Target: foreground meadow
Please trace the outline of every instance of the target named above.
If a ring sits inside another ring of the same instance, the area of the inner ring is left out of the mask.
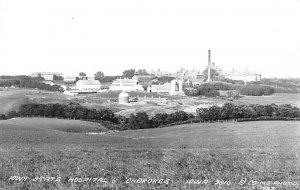
[[[37,118],[17,118],[12,120],[0,121],[0,189],[118,189],[254,189],[300,189],[300,122],[274,121],[247,122],[241,123],[206,123],[176,126],[164,128],[117,132],[108,133],[102,126],[93,123],[68,120]],[[87,126],[83,131],[82,126]],[[93,135],[87,134],[93,131]]]

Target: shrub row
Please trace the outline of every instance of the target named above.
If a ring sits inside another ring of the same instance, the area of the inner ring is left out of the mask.
[[[299,78],[281,79],[274,78],[266,79],[266,78],[259,81],[254,81],[250,83],[255,84],[261,84],[274,86],[278,87],[289,88],[300,88],[300,80]]]
[[[18,112],[14,111],[10,111],[5,115],[1,117],[4,119],[8,119],[16,117],[38,117],[59,118],[78,119],[83,120],[87,119],[92,120],[102,120],[106,121],[117,122],[117,119],[114,114],[110,109],[102,109],[98,110],[94,109],[89,109],[78,104],[74,104],[72,103],[68,105],[55,103],[57,104],[45,104],[27,103],[29,104],[24,104],[19,107],[19,111]]]
[[[250,85],[245,85],[238,88],[236,89],[239,90],[240,94],[245,95],[251,96],[255,96],[270,95],[274,93],[275,91],[273,87],[263,85],[259,85],[249,84]]]
[[[191,114],[187,114],[186,112],[182,111],[176,111],[178,112],[170,113],[171,114],[163,113],[158,113],[154,115],[150,120],[149,117],[146,112],[139,112],[135,115],[131,114],[129,118],[125,118],[124,116],[119,116],[119,130],[141,129],[152,128],[158,128],[158,127],[177,122],[187,121],[195,116]]]
[[[72,104],[67,105],[63,104],[43,104],[30,103],[21,105],[18,112],[14,111],[10,111],[5,115],[0,115],[0,120],[10,119],[16,117],[39,117],[58,118],[73,119],[93,121],[99,122],[108,121],[113,123],[104,122],[105,126],[110,129],[117,130],[140,129],[151,128],[155,128],[164,125],[180,121],[185,121],[194,117],[192,114],[188,114],[184,111],[180,111],[168,114],[166,113],[158,113],[150,119],[146,112],[139,112],[135,115],[131,114],[129,118],[122,116],[116,115],[109,109],[102,109],[98,110],[94,109],[90,109],[79,105],[80,104]]]
[[[13,111],[10,112],[6,115],[0,115],[0,120],[16,117],[32,117],[32,116],[64,118],[85,120],[103,123],[108,129],[117,130],[126,130],[137,129],[156,128],[162,126],[179,124],[194,120],[198,120],[202,122],[210,121],[229,120],[243,120],[248,119],[253,120],[261,118],[273,119],[284,118],[300,118],[300,110],[298,107],[294,107],[289,104],[285,104],[279,106],[275,104],[265,105],[251,104],[253,105],[235,105],[231,103],[225,103],[222,107],[214,106],[207,108],[199,108],[196,110],[197,116],[195,119],[194,116],[183,111],[178,111],[170,114],[164,113],[157,113],[150,119],[146,112],[139,112],[135,115],[131,114],[129,118],[122,116],[115,115],[111,110],[107,109],[96,110],[83,107],[79,105],[69,104],[70,105],[58,104],[35,104],[31,103],[21,105],[19,112]]]
[[[275,104],[267,105],[260,105],[256,104],[248,105],[235,105],[231,103],[226,103],[221,107],[217,106],[213,106],[209,108],[197,108],[196,112],[199,119],[205,121],[228,120],[228,119],[251,118],[256,118],[265,116],[270,117],[279,117],[292,118],[296,118],[300,117],[300,110],[298,107],[294,107],[289,104],[285,104],[279,106]]]
[[[213,82],[211,83],[204,83],[194,88],[186,88],[184,91],[187,96],[199,96],[203,95],[207,97],[214,97],[219,96],[219,94],[218,90],[238,90],[240,94],[244,95],[255,96],[270,95],[274,93],[275,91],[273,87],[267,86],[266,85],[250,84],[246,85],[234,84],[223,82]]]

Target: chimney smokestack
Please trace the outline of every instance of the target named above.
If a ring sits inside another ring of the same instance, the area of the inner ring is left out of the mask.
[[[211,50],[208,50],[208,75],[207,82],[210,82],[211,80]]]

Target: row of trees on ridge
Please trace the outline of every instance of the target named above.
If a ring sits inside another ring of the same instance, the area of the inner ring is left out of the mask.
[[[270,95],[274,93],[275,92],[274,88],[266,85],[250,84],[244,85],[227,83],[225,82],[210,82],[208,83],[204,83],[195,87],[191,88],[191,87],[184,90],[186,95],[189,96],[198,96],[215,97],[220,95],[218,91],[221,90],[235,90],[239,92],[240,94],[244,95],[255,96]]]
[[[230,103],[226,103],[222,106],[212,106],[208,108],[198,108],[196,111],[196,117],[183,111],[179,111],[172,113],[157,113],[151,118],[149,118],[148,114],[144,112],[138,112],[136,115],[132,114],[127,118],[124,116],[115,115],[110,109],[99,109],[101,110],[91,109],[72,103],[68,105],[60,104],[41,104],[29,103],[21,105],[18,112],[14,111],[10,111],[5,115],[0,113],[0,120],[8,119],[16,117],[41,117],[73,119],[94,121],[95,122],[106,121],[111,123],[111,125],[107,125],[109,129],[126,130],[137,129],[156,128],[170,124],[192,120],[209,121],[226,120],[235,119],[268,117],[271,118],[300,118],[300,109],[289,104],[279,105],[274,104],[264,105],[253,104],[251,105],[237,105]]]

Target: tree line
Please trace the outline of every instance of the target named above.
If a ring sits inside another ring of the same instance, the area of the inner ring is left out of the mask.
[[[250,83],[257,84],[262,84],[274,86],[288,88],[292,88],[297,87],[295,88],[300,88],[300,79],[298,78],[283,79],[275,78],[265,78],[259,81],[254,81]]]
[[[102,109],[98,110],[94,109],[90,109],[79,105],[79,104],[75,103],[71,103],[67,105],[66,104],[52,103],[48,104],[28,103],[26,104],[22,104],[19,108],[18,112],[16,111],[11,111],[9,112],[5,115],[2,114],[2,118],[8,119],[16,117],[41,117],[56,118],[60,118],[80,120],[90,119],[91,120],[101,120],[115,122],[117,121],[113,112],[109,109]]]
[[[58,85],[51,85],[43,83],[43,78],[35,77],[21,76],[17,76],[5,77],[3,75],[0,81],[0,87],[10,87],[27,88],[43,90],[52,91],[58,91],[62,92],[64,90]]]
[[[289,104],[279,105],[279,106],[275,104],[261,105],[256,104],[244,105],[237,105],[230,103],[225,103],[222,107],[217,106],[213,106],[208,108],[197,108],[196,112],[198,120],[199,119],[205,121],[209,121],[226,120],[244,118],[250,118],[269,117],[273,117],[294,118],[299,118],[300,116],[300,110],[298,107],[294,107]]]
[[[176,111],[178,112],[170,113],[156,113],[150,120],[148,114],[144,112],[139,112],[135,115],[131,114],[129,118],[127,118],[123,116],[119,116],[119,120],[120,118],[121,120],[119,123],[119,130],[128,130],[137,129],[156,128],[169,124],[179,122],[186,121],[195,117],[194,116],[193,114],[189,114],[183,111]]]
[[[209,83],[204,83],[195,87],[190,87],[185,89],[184,91],[187,96],[198,96],[215,97],[220,95],[218,91],[221,90],[237,90],[240,94],[244,95],[255,96],[270,95],[274,93],[275,91],[273,87],[265,85],[253,84],[249,84],[243,85],[239,84],[235,84],[224,82],[207,82]]]
[[[135,114],[132,114],[128,117],[117,115],[113,113],[110,109],[101,109],[99,110],[86,108],[78,104],[71,103],[67,105],[63,104],[46,104],[28,103],[20,106],[19,111],[10,111],[5,115],[0,113],[0,120],[10,119],[16,117],[37,117],[60,118],[68,119],[85,120],[102,123],[105,122],[105,127],[112,130],[130,130],[139,129],[156,128],[176,123],[181,123],[186,121],[199,120],[204,122],[211,121],[252,118],[253,119],[262,117],[277,118],[300,118],[300,109],[289,104],[279,105],[274,104],[264,105],[253,104],[249,105],[237,105],[230,103],[226,103],[222,106],[212,106],[208,108],[197,108],[196,113],[196,118],[193,114],[189,114],[183,111],[179,111],[172,113],[156,113],[151,119],[146,112],[139,112]]]
[[[139,112],[136,114],[131,114],[129,118],[127,118],[124,116],[116,115],[109,109],[99,109],[101,110],[91,109],[87,108],[75,103],[71,103],[67,105],[58,103],[54,104],[47,104],[27,103],[20,106],[18,111],[10,111],[5,115],[0,113],[0,120],[10,119],[16,117],[39,117],[56,118],[69,119],[82,120],[97,121],[95,122],[103,121],[107,121],[111,122],[111,125],[107,125],[108,128],[113,129],[122,130],[136,129],[155,128],[164,125],[180,121],[185,121],[194,117],[192,114],[188,114],[183,111],[178,111],[170,114],[164,113],[158,113],[150,119],[147,113],[143,112]]]

